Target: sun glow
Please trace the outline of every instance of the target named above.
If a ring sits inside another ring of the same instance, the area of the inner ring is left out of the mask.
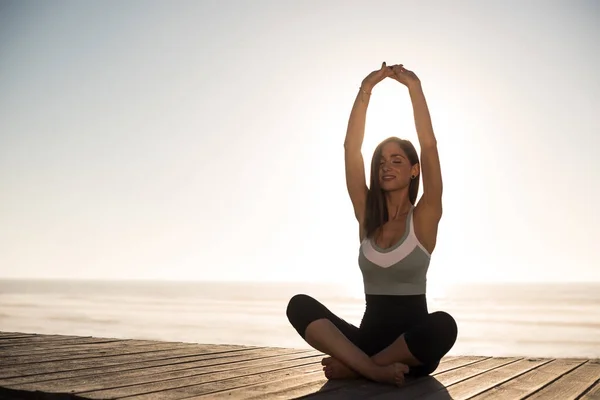
[[[600,221],[595,205],[600,202],[600,169],[595,151],[600,144],[598,113],[593,113],[600,81],[594,67],[599,56],[593,37],[599,36],[593,5],[545,5],[543,19],[537,7],[518,7],[518,16],[502,3],[492,13],[488,3],[462,10],[411,3],[412,18],[396,23],[404,8],[399,1],[385,13],[346,3],[341,11],[329,3],[316,14],[304,6],[222,7],[195,1],[187,7],[145,6],[143,11],[81,6],[56,12],[25,5],[4,10],[2,78],[4,97],[0,96],[0,158],[3,199],[0,214],[0,276],[43,278],[266,280],[355,282],[356,293],[362,294],[360,273],[357,269],[358,229],[345,184],[343,143],[351,108],[362,80],[385,61],[389,64],[403,63],[421,79],[438,144],[444,186],[442,219],[427,281],[452,287],[448,281],[600,280],[595,242]],[[384,79],[371,92],[362,152],[367,183],[374,148],[384,139],[393,135],[411,141],[420,152],[409,91],[394,79]],[[569,80],[547,82],[565,71],[556,54],[569,61]],[[540,42],[535,51],[514,44]],[[558,162],[568,154],[568,169]],[[511,30],[489,29],[510,24]],[[564,181],[569,190],[555,190]],[[19,29],[33,24],[24,36]],[[557,32],[557,22],[567,28]]]
[[[371,159],[374,151],[378,144],[385,139],[391,136],[396,136],[401,138],[411,140],[416,146],[418,143],[414,123],[411,103],[406,90],[399,82],[391,81],[384,81],[374,88],[367,115],[363,145],[363,156],[365,160],[365,171],[369,173]]]

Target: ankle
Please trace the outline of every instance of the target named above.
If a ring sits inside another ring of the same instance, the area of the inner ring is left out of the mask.
[[[381,375],[382,369],[383,366],[379,365],[374,362],[371,362],[370,364],[365,370],[362,374],[364,376],[369,379],[374,381],[378,381]]]
[[[386,366],[390,364],[388,363],[387,365],[384,361],[380,359],[375,355],[371,357],[370,357],[373,363],[378,366]]]

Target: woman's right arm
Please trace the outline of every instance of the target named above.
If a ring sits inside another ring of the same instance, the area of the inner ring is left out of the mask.
[[[347,131],[344,143],[346,186],[354,209],[355,216],[361,227],[363,221],[367,192],[368,189],[366,183],[364,162],[361,150],[364,137],[364,133],[367,109],[370,97],[370,91],[366,93],[366,89],[361,88],[356,97],[349,119]]]
[[[371,72],[363,81],[361,87],[357,95],[350,116],[344,143],[345,155],[345,163],[346,183],[349,194],[354,210],[355,216],[361,228],[361,233],[364,218],[366,199],[368,189],[366,183],[364,162],[361,150],[364,137],[367,110],[372,89],[378,83],[385,78],[392,75],[393,71],[383,62],[381,69]]]

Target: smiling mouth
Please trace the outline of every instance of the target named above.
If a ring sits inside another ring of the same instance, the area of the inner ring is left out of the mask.
[[[382,176],[382,179],[385,180],[391,180],[395,179],[395,176],[393,175],[386,175]]]

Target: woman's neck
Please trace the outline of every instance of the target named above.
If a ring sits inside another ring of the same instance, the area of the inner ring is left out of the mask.
[[[397,190],[399,191],[386,192],[385,195],[388,213],[388,220],[392,220],[397,219],[407,214],[410,210],[412,206],[409,199],[407,190]]]

